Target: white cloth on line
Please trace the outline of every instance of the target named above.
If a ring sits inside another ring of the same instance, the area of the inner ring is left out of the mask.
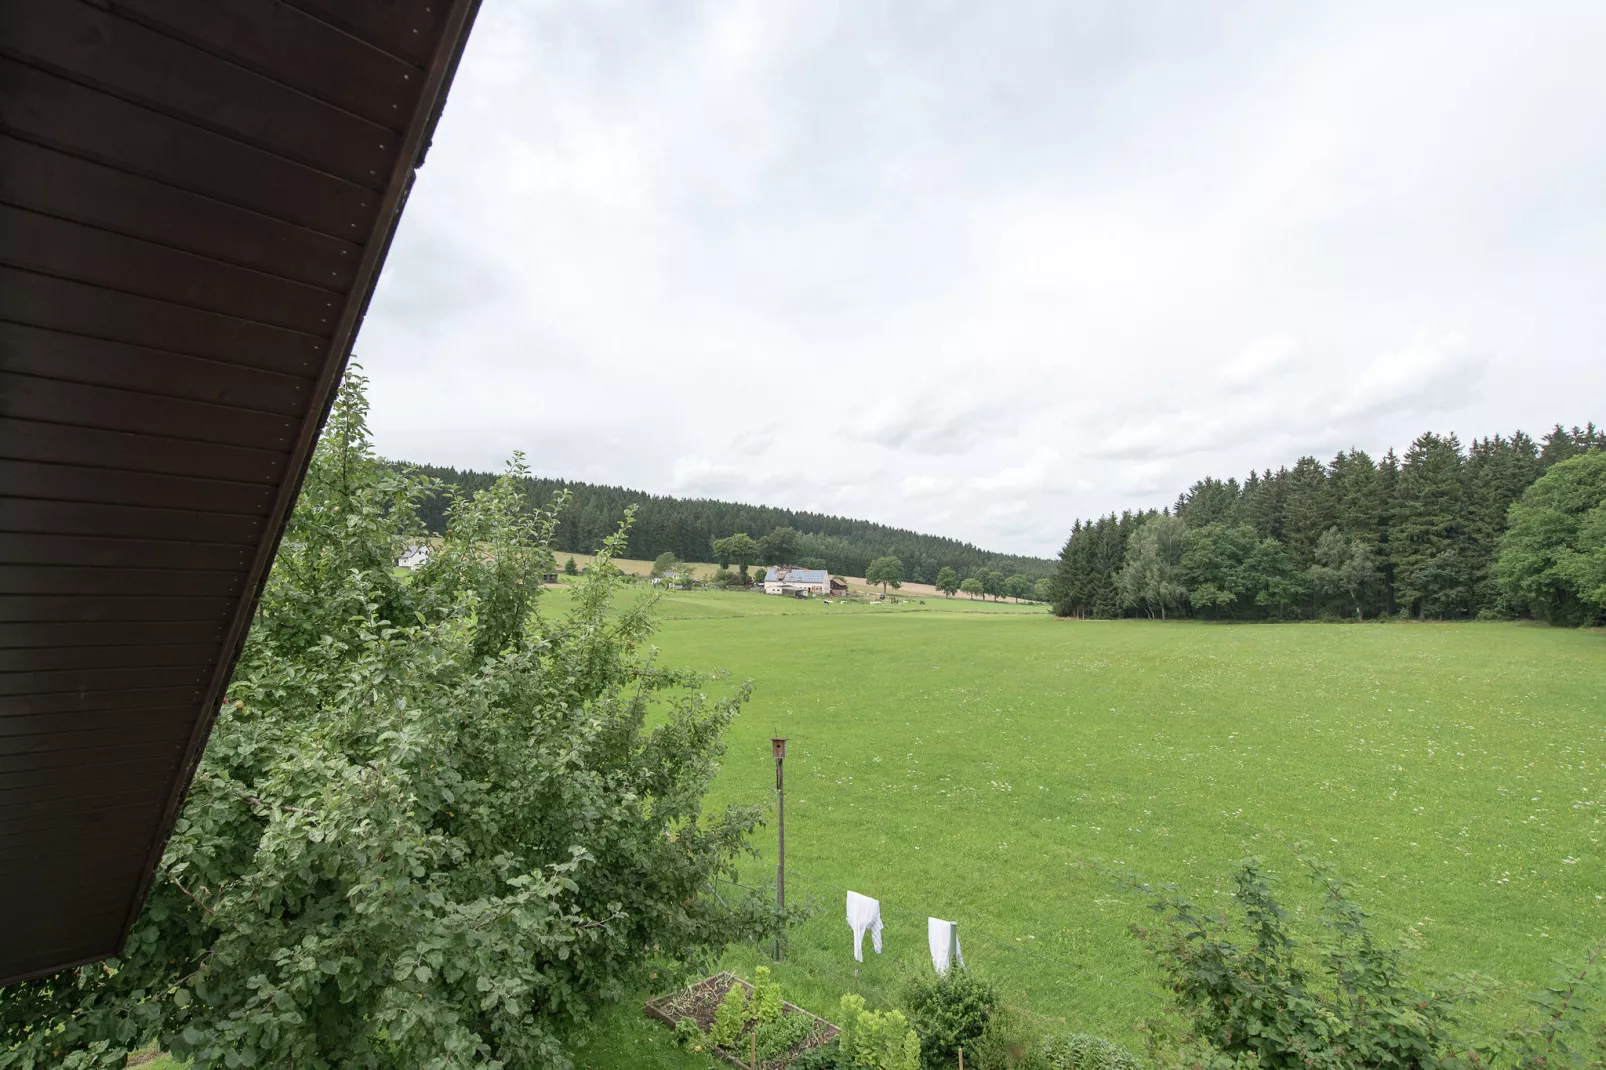
[[[854,958],[862,963],[862,943],[866,929],[870,931],[876,953],[882,953],[882,924],[879,901],[852,891],[848,891],[846,899],[846,916],[854,936]]]
[[[956,924],[951,922],[935,918],[928,918],[928,939],[931,956],[937,974],[945,974],[953,961],[957,960],[960,966],[964,966]]]

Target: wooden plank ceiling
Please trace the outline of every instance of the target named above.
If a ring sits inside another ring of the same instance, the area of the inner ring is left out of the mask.
[[[197,763],[297,489],[477,7],[474,0],[8,0],[0,6],[0,875],[0,984],[116,954],[137,913]]]

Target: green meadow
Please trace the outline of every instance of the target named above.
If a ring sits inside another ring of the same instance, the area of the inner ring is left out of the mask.
[[[1553,958],[1578,953],[1606,927],[1601,811],[1606,805],[1606,634],[1519,624],[1214,624],[1056,621],[1037,607],[939,599],[871,608],[719,592],[668,595],[656,641],[665,664],[724,669],[757,687],[736,727],[711,801],[775,805],[769,736],[787,735],[787,898],[819,909],[794,931],[778,975],[792,1000],[827,1014],[845,990],[888,1004],[908,971],[927,970],[926,915],[957,921],[967,962],[1002,981],[1011,1002],[1052,1027],[1090,1031],[1136,1046],[1131,1024],[1162,1006],[1153,971],[1128,929],[1148,914],[1122,875],[1176,884],[1199,901],[1224,907],[1227,875],[1235,860],[1258,854],[1283,877],[1289,903],[1304,912],[1312,903],[1292,846],[1301,842],[1337,865],[1383,934],[1414,944],[1421,967],[1439,974],[1479,972],[1495,986],[1482,1014],[1505,1019],[1522,1007],[1522,992],[1551,977]],[[886,953],[855,964],[842,905],[848,887],[883,901]],[[775,846],[772,824],[742,882],[773,887]],[[765,958],[759,949],[736,949],[725,964],[745,973]],[[609,1032],[641,1036],[625,1007]],[[618,1034],[580,1061],[601,1067]],[[660,1065],[684,1065],[677,1053],[662,1051]],[[633,1065],[650,1056],[631,1040]]]

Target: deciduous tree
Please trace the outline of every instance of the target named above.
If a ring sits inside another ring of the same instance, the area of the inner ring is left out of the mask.
[[[935,586],[948,597],[952,597],[959,590],[960,582],[957,572],[951,566],[944,566],[938,571]]]
[[[1146,522],[1132,538],[1127,547],[1124,564],[1116,580],[1123,604],[1144,610],[1165,620],[1168,609],[1184,606],[1188,593],[1182,582],[1181,560],[1187,528],[1182,520],[1172,516],[1157,516]]]
[[[1369,542],[1363,538],[1348,538],[1335,525],[1319,539],[1314,554],[1314,562],[1306,572],[1309,588],[1315,596],[1343,600],[1345,612],[1353,612],[1358,620],[1364,618],[1364,607],[1371,599],[1378,577],[1378,564]]]
[[[741,580],[744,585],[748,582],[748,565],[759,556],[760,546],[744,531],[725,538],[714,540],[713,547],[717,562],[724,568],[733,562],[738,564]]]
[[[1280,541],[1274,538],[1264,538],[1258,543],[1245,561],[1245,573],[1256,604],[1273,617],[1284,617],[1300,603],[1306,591],[1303,574],[1295,568],[1291,555]]]
[[[980,580],[984,593],[988,596],[996,599],[1002,594],[1003,586],[1003,575],[992,568],[982,568],[975,573],[976,578]]]
[[[1606,451],[1596,449],[1553,465],[1510,509],[1510,525],[1502,541],[1496,575],[1508,599],[1535,616],[1559,624],[1606,623]]]
[[[1215,523],[1187,531],[1181,558],[1182,583],[1188,588],[1190,605],[1197,611],[1216,616],[1230,616],[1253,585],[1246,566],[1259,541],[1253,528],[1249,524],[1228,525]]]
[[[791,527],[781,526],[774,529],[758,541],[758,562],[767,565],[783,565],[792,564],[799,556],[799,536],[797,531]]]
[[[891,556],[883,556],[873,561],[866,572],[866,582],[870,584],[882,584],[884,595],[889,586],[894,589],[900,588],[903,580],[903,568],[898,558]]]

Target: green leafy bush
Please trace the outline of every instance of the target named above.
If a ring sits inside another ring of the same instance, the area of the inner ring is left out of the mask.
[[[1101,1037],[1083,1033],[1075,1033],[1067,1035],[1049,1038],[1043,1045],[1043,1053],[1052,1070],[1144,1070],[1144,1061],[1134,1053]]]
[[[1289,931],[1289,914],[1274,895],[1273,878],[1264,873],[1258,859],[1243,861],[1233,876],[1234,897],[1244,917],[1237,931],[1224,918],[1208,916],[1173,889],[1142,886],[1161,924],[1135,930],[1160,966],[1178,1011],[1189,1027],[1182,1044],[1200,1044],[1238,1064],[1280,1070],[1440,1067],[1462,1050],[1452,1035],[1458,1008],[1471,992],[1442,990],[1411,979],[1401,952],[1377,942],[1365,923],[1368,915],[1349,899],[1338,879],[1314,860],[1305,860],[1322,894],[1319,932],[1307,948]]]
[[[651,600],[619,613],[613,607],[623,533],[612,537],[560,616],[540,612],[541,575],[551,572],[554,511],[532,512],[522,491],[522,460],[491,488],[452,504],[450,529],[422,569],[399,579],[393,562],[420,534],[416,508],[430,484],[377,459],[369,441],[361,376],[349,376],[314,455],[229,692],[182,813],[121,958],[9,987],[0,1003],[0,1066],[122,1066],[127,1053],[154,1043],[197,1066],[436,1068],[450,1065],[563,1066],[563,1035],[642,974],[645,948],[690,959],[767,930],[774,918],[754,907],[735,917],[701,889],[730,872],[759,816],[755,809],[704,810],[703,798],[724,749],[720,739],[746,694],[717,699],[703,676],[661,668],[650,658]]]
[[[752,1004],[749,1015],[759,1023],[772,1023],[780,1020],[784,1012],[784,1001],[778,984],[771,980],[771,972],[768,966],[759,965],[755,970],[753,983]]]
[[[1519,1070],[1601,1070],[1606,1067],[1606,941],[1600,942],[1577,961],[1557,963],[1556,977],[1544,988],[1531,994],[1528,1000],[1538,1015],[1508,1030],[1495,1049],[1496,1058]]]
[[[1045,1037],[1043,1029],[1022,1012],[1000,1005],[990,1018],[981,1036],[972,1044],[965,1045],[966,1067],[978,1070],[1052,1070],[1044,1052]]]
[[[995,985],[962,968],[954,968],[943,974],[920,975],[905,985],[902,1002],[908,1010],[911,1024],[920,1038],[922,1066],[929,1070],[944,1070],[957,1064],[958,1050],[963,1047],[973,1051],[999,1004],[999,996]]]
[[[730,1049],[744,1032],[749,1019],[747,988],[739,981],[733,981],[715,1012],[715,1017],[709,1033],[710,1039],[720,1047]]]

